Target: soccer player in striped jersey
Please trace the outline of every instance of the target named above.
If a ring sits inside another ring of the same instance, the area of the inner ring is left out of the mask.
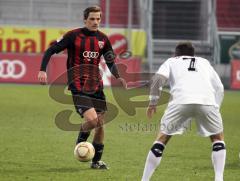
[[[191,118],[195,118],[199,134],[206,137],[210,137],[212,144],[212,161],[215,173],[215,181],[223,181],[223,175],[226,156],[226,152],[223,134],[223,127],[222,118],[219,110],[224,96],[224,89],[219,77],[209,62],[209,61],[203,58],[194,56],[194,48],[190,42],[184,42],[177,45],[175,51],[175,57],[170,58],[162,64],[154,77],[153,76],[150,92],[150,102],[147,111],[147,115],[150,119],[155,112],[156,114],[156,106],[160,96],[159,92],[166,82],[167,80],[170,85],[170,90],[171,98],[163,116],[161,120],[160,132],[151,149],[148,154],[142,178],[142,181],[149,181],[154,171],[160,163],[166,145],[172,136],[177,134],[181,134],[188,128]]]
[[[106,63],[111,73],[125,86],[125,80],[120,77],[119,73],[114,61],[115,57],[111,44],[107,36],[99,30],[99,27],[101,19],[101,9],[97,5],[84,10],[84,21],[85,27],[72,30],[65,34],[62,39],[47,49],[43,57],[40,71],[38,75],[38,78],[41,83],[47,83],[47,76],[46,71],[47,65],[52,55],[67,49],[68,53],[67,63],[68,77],[68,86],[71,91],[76,111],[84,118],[84,122],[81,127],[76,143],[77,144],[87,140],[90,134],[91,130],[95,129],[95,133],[93,139],[93,145],[95,149],[95,157],[92,159],[91,168],[98,169],[108,169],[107,165],[101,160],[104,146],[103,142],[104,140],[104,130],[103,126],[104,118],[104,114],[107,109],[105,97],[103,90],[103,83],[99,67],[100,59],[103,54]]]

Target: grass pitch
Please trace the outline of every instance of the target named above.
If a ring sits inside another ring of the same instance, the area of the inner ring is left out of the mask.
[[[162,115],[166,105],[159,106],[158,112],[152,120],[147,120],[145,114],[146,108],[138,108],[136,115],[130,116],[120,108],[117,117],[106,125],[105,148],[103,156],[103,160],[109,164],[110,170],[106,171],[96,170],[91,170],[88,163],[81,163],[76,160],[73,155],[73,151],[76,137],[78,133],[75,131],[64,131],[58,128],[54,122],[56,114],[63,110],[74,110],[73,106],[59,103],[51,99],[48,95],[48,86],[12,85],[5,84],[0,86],[1,93],[0,96],[0,163],[0,181],[20,181],[24,180],[37,181],[124,181],[136,181],[141,179],[145,161],[148,152],[158,132],[158,128],[159,120]],[[157,181],[161,180],[170,181],[212,181],[214,174],[210,159],[211,151],[211,145],[209,139],[200,137],[196,133],[195,125],[193,123],[191,127],[185,135],[173,137],[166,148],[164,154],[160,167],[156,170],[151,181]],[[225,139],[227,147],[227,156],[225,174],[225,181],[240,181],[240,160],[239,156],[240,148],[240,91],[226,91],[223,105],[221,110],[224,122]],[[104,89],[110,103],[117,104],[113,97],[110,89]],[[81,120],[75,112],[71,119],[73,123],[80,123]]]

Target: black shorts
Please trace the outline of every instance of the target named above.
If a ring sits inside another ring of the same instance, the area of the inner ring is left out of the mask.
[[[72,93],[73,102],[76,110],[80,115],[83,119],[83,113],[89,109],[94,107],[97,113],[105,112],[107,109],[106,101],[105,96],[103,90],[96,92],[92,94],[89,94],[81,92],[71,91]]]

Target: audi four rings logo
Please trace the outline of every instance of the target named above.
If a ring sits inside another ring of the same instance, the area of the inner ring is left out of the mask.
[[[99,54],[99,52],[98,52],[84,51],[83,53],[83,57],[86,58],[90,59],[94,59],[98,58]]]
[[[0,78],[6,79],[9,78],[18,79],[24,76],[26,72],[26,67],[24,63],[22,61],[18,60],[0,60]]]

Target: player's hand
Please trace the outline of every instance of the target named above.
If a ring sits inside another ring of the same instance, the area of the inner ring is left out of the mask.
[[[38,76],[38,80],[40,83],[45,85],[46,83],[47,85],[47,75],[45,71],[39,71]]]
[[[119,80],[121,82],[122,86],[126,89],[127,88],[127,84],[125,80],[126,79],[124,79],[120,77],[121,78],[116,79]]]
[[[147,116],[150,120],[151,119],[153,114],[156,113],[156,105],[149,105],[147,109]]]

